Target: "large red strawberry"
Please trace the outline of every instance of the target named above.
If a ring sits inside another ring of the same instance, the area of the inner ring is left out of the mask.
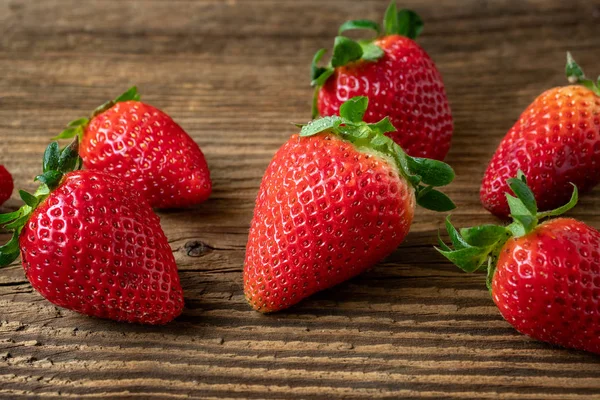
[[[585,78],[582,71],[569,54],[566,71],[570,82],[579,84],[550,89],[539,96],[521,115],[515,124],[500,143],[485,173],[481,187],[480,196],[483,206],[492,213],[505,219],[509,213],[509,206],[504,195],[508,188],[506,180],[516,175],[518,169],[523,171],[538,202],[539,210],[548,210],[559,206],[568,200],[570,191],[570,183],[574,183],[583,192],[588,191],[600,182],[600,88],[598,83]]]
[[[13,179],[11,175],[6,168],[2,165],[0,165],[0,206],[10,198],[12,194],[14,187]]]
[[[211,192],[211,183],[209,171],[205,158],[199,147],[185,131],[165,113],[154,107],[141,102],[137,89],[133,87],[122,95],[96,109],[90,119],[82,118],[71,122],[66,130],[56,138],[68,138],[78,135],[81,141],[80,152],[85,168],[110,173],[130,183],[148,199],[152,207],[165,208],[186,207],[206,201]]]
[[[182,312],[183,296],[174,258],[157,216],[144,197],[120,178],[98,171],[77,171],[81,161],[77,154],[76,142],[60,152],[55,141],[47,148],[44,159],[44,173],[36,178],[43,183],[34,195],[20,190],[21,197],[26,204],[19,210],[9,214],[0,215],[0,224],[14,232],[11,240],[0,248],[0,266],[8,265],[17,258],[20,252],[25,273],[33,288],[54,304],[88,315],[122,321],[150,324],[163,324],[172,320]]]
[[[539,212],[532,192],[527,186],[521,173],[518,178],[509,179],[508,185],[518,197],[507,196],[514,222],[507,226],[487,225],[464,229],[459,232],[447,221],[447,228],[455,249],[451,249],[442,242],[440,252],[465,271],[472,272],[483,267],[488,269],[488,285],[493,299],[504,318],[520,332],[539,340],[553,344],[600,354],[600,232],[582,222],[566,218],[557,218],[538,225],[539,219],[563,214],[577,203],[577,191],[576,187],[568,204],[553,211]]]
[[[411,156],[424,157],[443,160],[449,151],[453,130],[452,116],[441,75],[427,53],[414,41],[423,29],[423,22],[417,14],[409,10],[398,10],[393,0],[385,13],[383,34],[378,23],[366,20],[348,21],[341,26],[335,41],[332,58],[327,68],[316,66],[326,51],[322,49],[316,53],[312,67],[312,85],[316,87],[313,116],[319,114],[323,116],[337,115],[342,103],[355,96],[368,96],[369,108],[365,116],[365,121],[373,123],[387,116],[398,131],[386,133]],[[355,41],[340,35],[349,29],[373,29],[379,37],[366,41]]]
[[[303,127],[300,134],[292,136],[279,150],[268,167],[260,186],[250,230],[244,266],[244,285],[246,298],[253,308],[262,312],[271,312],[286,308],[318,291],[328,288],[357,275],[391,253],[403,240],[408,232],[413,218],[415,202],[427,208],[442,211],[454,208],[452,201],[433,187],[446,185],[454,179],[453,170],[443,162],[407,156],[399,146],[382,133],[395,130],[387,118],[375,124],[368,124],[362,121],[368,102],[366,97],[356,97],[341,106],[341,117],[327,117],[316,120]]]

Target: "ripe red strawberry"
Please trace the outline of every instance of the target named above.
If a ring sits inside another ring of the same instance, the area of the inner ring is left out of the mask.
[[[10,198],[12,194],[14,187],[13,179],[11,175],[3,165],[0,165],[0,206]]]
[[[375,125],[361,122],[368,103],[366,96],[347,101],[341,108],[341,117],[324,117],[303,127],[300,135],[294,135],[279,150],[268,167],[260,186],[250,230],[244,267],[244,284],[246,298],[253,308],[264,313],[284,309],[321,290],[328,288],[357,275],[391,253],[403,240],[408,232],[413,218],[415,202],[427,208],[443,211],[455,208],[450,199],[432,187],[445,185],[452,181],[454,174],[449,166],[439,161],[412,158],[406,155],[400,147],[382,133],[395,129],[386,118]]]
[[[101,106],[95,111],[90,119],[84,118],[73,121],[57,138],[67,138],[79,135],[81,140],[80,153],[86,168],[110,173],[130,183],[148,199],[152,207],[161,208],[187,207],[205,201],[211,193],[211,183],[209,171],[205,158],[199,147],[187,133],[164,112],[139,101],[140,97],[135,86],[117,98]]]
[[[370,41],[355,41],[343,36],[336,37],[331,61],[326,68],[316,66],[326,49],[316,52],[312,67],[312,85],[316,87],[313,114],[325,116],[338,115],[341,103],[355,96],[368,96],[370,105],[364,120],[368,122],[375,122],[387,116],[398,130],[387,134],[411,156],[443,160],[449,151],[453,130],[452,116],[441,75],[427,53],[414,41],[423,29],[423,22],[417,14],[409,10],[398,11],[393,0],[385,14],[383,35],[378,24],[368,20],[348,21],[340,27],[339,34],[351,29],[373,29],[380,37]]]
[[[44,173],[36,178],[43,183],[34,195],[20,191],[25,206],[13,213],[0,215],[0,223],[14,232],[11,240],[0,248],[0,266],[7,265],[16,259],[20,252],[25,273],[34,289],[52,303],[87,315],[116,320],[147,324],[164,324],[179,316],[183,307],[183,296],[174,258],[157,216],[145,199],[120,178],[98,171],[73,171],[81,161],[77,154],[76,143],[60,152],[55,141],[47,148],[44,161]]]
[[[515,175],[519,169],[523,171],[538,202],[540,210],[548,210],[559,206],[568,200],[570,191],[570,182],[574,183],[583,192],[588,191],[600,182],[600,85],[585,78],[582,71],[568,54],[567,73],[570,82],[580,84],[550,89],[539,96],[523,113],[501,142],[492,159],[485,173],[481,187],[480,196],[483,206],[492,213],[505,219],[509,213],[509,207],[504,196],[508,188],[506,180]]]
[[[509,179],[508,185],[518,197],[507,195],[514,223],[506,227],[487,225],[461,230],[460,234],[447,221],[447,228],[455,249],[451,249],[442,242],[440,252],[465,271],[471,272],[483,267],[488,267],[488,285],[493,299],[504,318],[520,332],[539,340],[553,344],[600,354],[600,232],[582,222],[566,218],[558,218],[538,225],[538,221],[544,217],[560,215],[574,206],[577,201],[577,191],[576,186],[569,204],[556,210],[538,213],[534,197],[522,174],[516,179]]]

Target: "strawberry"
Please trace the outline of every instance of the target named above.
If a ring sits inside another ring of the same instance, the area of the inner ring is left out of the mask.
[[[299,135],[293,135],[277,152],[267,169],[260,186],[250,230],[244,266],[244,284],[245,296],[252,307],[261,312],[272,312],[286,308],[319,291],[333,286],[359,274],[392,252],[406,237],[413,219],[415,202],[427,208],[443,211],[455,208],[452,201],[433,187],[446,185],[454,179],[454,171],[441,161],[410,157],[384,133],[395,130],[387,118],[375,124],[362,122],[368,103],[367,97],[357,97],[343,104],[339,116],[326,117],[314,121],[303,127]]]
[[[480,192],[481,201],[484,207],[496,216],[503,218],[509,217],[509,206],[504,195],[508,188],[506,181],[522,169],[537,200],[540,210],[547,210],[555,208],[568,201],[571,181],[583,192],[588,191],[600,182],[600,82],[593,82],[585,77],[581,69],[568,53],[568,58],[566,71],[570,82],[579,84],[550,89],[539,96],[522,114],[501,142],[490,162],[483,179]]]
[[[187,133],[165,113],[158,109],[142,102],[136,88],[132,88],[114,100],[106,103],[95,110],[91,118],[82,118],[71,122],[68,126],[57,138],[70,138],[78,135],[81,141],[80,152],[85,168],[110,173],[130,183],[149,200],[152,207],[162,208],[186,207],[206,201],[211,192],[211,183],[209,171],[205,158],[199,147]]]
[[[10,198],[12,194],[14,187],[13,179],[11,175],[6,168],[2,165],[0,165],[0,206]]]
[[[55,305],[88,315],[115,320],[147,324],[163,324],[172,320],[182,312],[183,297],[174,257],[156,215],[145,198],[120,178],[95,170],[78,171],[81,160],[77,155],[77,138],[74,144],[60,151],[56,142],[51,143],[44,156],[44,172],[36,178],[41,184],[35,195],[20,190],[21,197],[26,204],[14,213],[0,215],[0,223],[13,232],[12,240],[0,248],[0,266],[6,266],[16,259],[20,252],[25,273],[34,289]]]
[[[576,186],[569,202],[564,206],[551,211],[539,212],[533,192],[527,185],[523,173],[519,172],[519,176],[508,180],[507,184],[517,197],[506,195],[514,222],[507,226],[486,225],[457,231],[447,219],[447,227],[454,249],[450,248],[440,241],[441,253],[465,271],[471,272],[484,267],[488,267],[488,284],[493,300],[506,320],[520,332],[536,339],[553,344],[600,354],[600,254],[600,232],[582,222],[568,218],[558,218],[539,224],[541,219],[551,216],[558,216],[576,205],[578,194]]]
[[[332,57],[327,67],[317,67],[326,50],[322,49],[315,54],[311,70],[312,85],[316,87],[313,110],[313,117],[319,114],[323,116],[337,115],[343,102],[355,96],[368,96],[369,108],[365,115],[365,121],[373,123],[387,116],[398,131],[386,133],[411,156],[443,160],[449,151],[453,130],[453,122],[450,108],[441,76],[429,55],[414,41],[423,29],[423,21],[414,11],[397,9],[393,0],[385,13],[383,34],[377,22],[365,20],[348,21],[341,26],[335,40]],[[377,33],[377,38],[364,41],[355,41],[340,35],[351,29],[371,29]]]

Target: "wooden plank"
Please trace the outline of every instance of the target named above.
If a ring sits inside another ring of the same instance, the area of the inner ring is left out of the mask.
[[[249,309],[243,297],[241,271],[248,229],[258,185],[272,154],[295,129],[289,122],[308,120],[311,97],[307,68],[315,49],[330,46],[338,24],[353,17],[379,19],[388,1],[198,0],[146,0],[83,2],[74,0],[0,0],[0,163],[8,165],[19,187],[34,188],[31,179],[39,169],[41,152],[66,121],[82,115],[135,82],[146,100],[170,113],[201,146],[208,159],[214,181],[214,194],[208,202],[192,209],[161,212],[161,220],[178,262],[186,297],[186,312],[166,327],[145,327],[92,319],[53,306],[32,290],[18,263],[0,272],[0,397],[13,399],[37,397],[60,398],[116,397],[121,398],[321,398],[600,399],[600,364],[594,355],[550,347],[521,336],[502,320],[485,288],[483,274],[465,275],[444,261],[431,247],[445,216],[420,210],[407,241],[383,262],[356,279],[316,295],[285,312],[264,316]],[[494,147],[530,101],[548,87],[563,84],[564,53],[569,48],[588,72],[594,72],[600,27],[600,1],[517,0],[413,1],[401,3],[420,12],[427,24],[420,42],[431,55],[444,76],[457,128],[448,160],[459,175],[447,191],[460,206],[452,218],[459,225],[496,221],[478,205],[479,182]],[[571,214],[600,229],[600,191],[585,196]],[[20,205],[15,195],[3,209],[13,210]]]

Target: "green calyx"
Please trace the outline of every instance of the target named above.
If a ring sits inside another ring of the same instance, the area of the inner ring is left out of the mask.
[[[384,52],[381,48],[374,44],[374,40],[381,35],[387,35],[398,34],[415,40],[423,29],[423,21],[414,11],[403,9],[398,11],[395,0],[392,0],[386,11],[383,23],[383,31],[378,23],[367,20],[352,20],[344,23],[339,27],[338,35],[335,39],[331,60],[326,67],[319,67],[318,64],[327,50],[322,48],[315,54],[311,66],[311,85],[317,87],[322,86],[333,73],[336,68],[358,60],[375,61],[383,57]],[[362,29],[371,30],[376,33],[376,38],[356,41],[342,35],[345,31]]]
[[[0,214],[0,224],[5,230],[12,231],[13,234],[10,240],[4,245],[0,247],[0,267],[6,266],[13,262],[19,255],[19,236],[22,230],[32,213],[48,196],[53,190],[57,188],[65,174],[81,168],[82,161],[78,154],[78,137],[68,146],[60,150],[57,142],[52,142],[47,148],[44,154],[43,163],[43,172],[34,179],[40,183],[40,185],[33,195],[23,190],[19,191],[21,198],[25,204],[16,211],[4,214]]]
[[[534,230],[542,219],[563,214],[575,206],[578,200],[578,191],[575,185],[571,199],[567,204],[554,210],[539,213],[535,198],[531,189],[527,186],[526,179],[522,171],[519,171],[516,178],[511,178],[507,182],[514,195],[506,193],[506,197],[509,205],[513,221],[509,226],[485,225],[458,230],[451,224],[449,216],[446,220],[446,228],[453,248],[445,244],[441,237],[438,237],[439,245],[438,251],[453,263],[466,272],[474,272],[486,265],[488,273],[487,286],[491,291],[491,282],[495,271],[497,258],[503,246],[509,238],[525,236]]]
[[[398,170],[415,189],[417,203],[424,208],[436,211],[450,211],[456,207],[450,198],[443,193],[435,189],[435,187],[444,186],[452,182],[455,176],[453,169],[443,162],[424,158],[411,157],[405,153],[403,149],[384,133],[397,131],[387,117],[376,123],[370,124],[362,121],[368,105],[368,97],[355,97],[343,103],[340,109],[340,116],[332,116],[320,118],[302,126],[300,136],[307,137],[324,132],[333,133],[350,142],[360,151],[375,152],[394,162]]]
[[[80,142],[83,138],[84,132],[91,119],[109,109],[119,102],[132,101],[140,101],[140,96],[135,85],[113,100],[108,101],[95,109],[89,118],[84,117],[72,121],[68,123],[66,129],[64,130],[58,135],[51,140],[54,140],[72,138],[78,135]]]
[[[384,20],[385,35],[390,35],[395,34],[407,37],[414,40],[420,35],[423,29],[424,25],[423,21],[417,13],[411,10],[405,9],[398,10],[396,5],[395,0],[392,0],[385,13]]]
[[[586,77],[582,69],[575,61],[572,56],[570,52],[567,52],[567,61],[565,71],[569,83],[574,84],[578,84],[583,86],[591,90],[598,96],[600,96],[600,75],[596,81],[595,81]]]

